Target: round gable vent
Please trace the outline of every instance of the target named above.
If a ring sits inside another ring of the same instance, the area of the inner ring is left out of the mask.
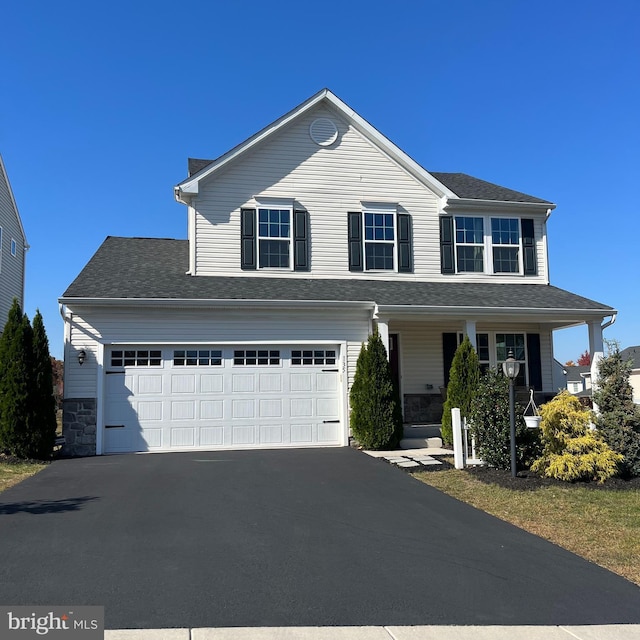
[[[319,146],[329,146],[337,140],[338,134],[338,130],[334,122],[327,118],[318,118],[311,123],[309,131],[311,139]]]

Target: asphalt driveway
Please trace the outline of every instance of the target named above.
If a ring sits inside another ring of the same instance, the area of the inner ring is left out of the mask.
[[[129,455],[58,461],[42,472],[0,495],[0,605],[105,605],[106,628],[177,627],[472,624],[487,625],[553,625],[640,623],[640,588],[557,547],[446,496],[395,468],[350,449],[335,449]]]

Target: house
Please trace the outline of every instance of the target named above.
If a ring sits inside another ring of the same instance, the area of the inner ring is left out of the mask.
[[[547,220],[555,204],[460,173],[433,173],[423,168],[326,88],[216,160],[190,159],[188,177],[175,186],[175,199],[186,207],[188,240],[108,237],[60,299],[65,323],[65,394],[64,431],[70,456],[137,451],[345,446],[349,443],[348,396],[362,343],[376,327],[387,348],[408,424],[441,419],[442,393],[455,349],[464,335],[469,335],[484,368],[500,365],[511,349],[521,364],[519,385],[554,395],[552,331],[569,326],[587,324],[593,360],[602,354],[602,331],[616,310],[550,285],[547,252]]]
[[[566,377],[566,388],[572,395],[585,395],[591,398],[591,391],[592,387],[591,380],[591,366],[569,365],[565,365]]]
[[[25,270],[25,259],[28,246],[25,233],[2,157],[0,155],[0,332],[6,321],[9,310],[13,303],[14,297],[24,307]]]
[[[640,404],[640,346],[631,346],[633,347],[628,347],[621,351],[621,357],[623,361],[631,360],[632,364],[632,368],[629,380],[633,390],[633,398],[634,402]]]

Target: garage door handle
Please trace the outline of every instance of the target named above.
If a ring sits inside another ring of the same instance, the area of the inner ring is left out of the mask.
[[[324,425],[325,424],[330,423],[338,423],[341,421],[339,420],[323,420]]]
[[[322,372],[339,372],[339,369],[322,369]]]

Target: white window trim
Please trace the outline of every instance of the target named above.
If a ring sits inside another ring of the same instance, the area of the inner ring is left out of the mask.
[[[455,214],[454,219],[453,239],[454,241],[454,264],[456,274],[463,274],[471,276],[475,274],[480,275],[494,275],[499,277],[518,276],[524,275],[523,251],[522,226],[522,218],[518,216],[502,214],[485,214],[481,215],[471,214]],[[492,240],[491,219],[514,219],[518,221],[518,225],[519,241],[518,245],[512,244],[505,245],[501,244],[493,244]],[[457,243],[457,235],[456,218],[481,218],[483,221],[483,243]],[[462,247],[479,246],[483,246],[483,271],[479,272],[458,270],[458,246]],[[496,272],[494,269],[493,248],[514,248],[518,248],[518,272]]]
[[[362,202],[362,239],[363,243],[362,248],[363,255],[362,256],[364,271],[374,273],[398,273],[398,217],[397,213],[398,205],[390,203]],[[393,218],[394,241],[382,240],[366,240],[365,214],[391,214]],[[367,269],[366,264],[366,245],[369,243],[382,244],[393,244],[393,269]]]
[[[17,241],[13,238],[11,238],[11,255],[15,257],[16,255],[17,257]]]
[[[256,203],[256,247],[257,255],[256,257],[258,270],[270,270],[283,272],[294,270],[293,241],[294,207],[294,203],[292,199],[260,197],[255,199]],[[270,209],[287,210],[289,213],[289,234],[288,238],[276,238],[260,235],[260,209]],[[278,240],[288,242],[289,256],[289,263],[288,267],[283,267],[261,266],[260,261],[260,244],[261,240]]]

